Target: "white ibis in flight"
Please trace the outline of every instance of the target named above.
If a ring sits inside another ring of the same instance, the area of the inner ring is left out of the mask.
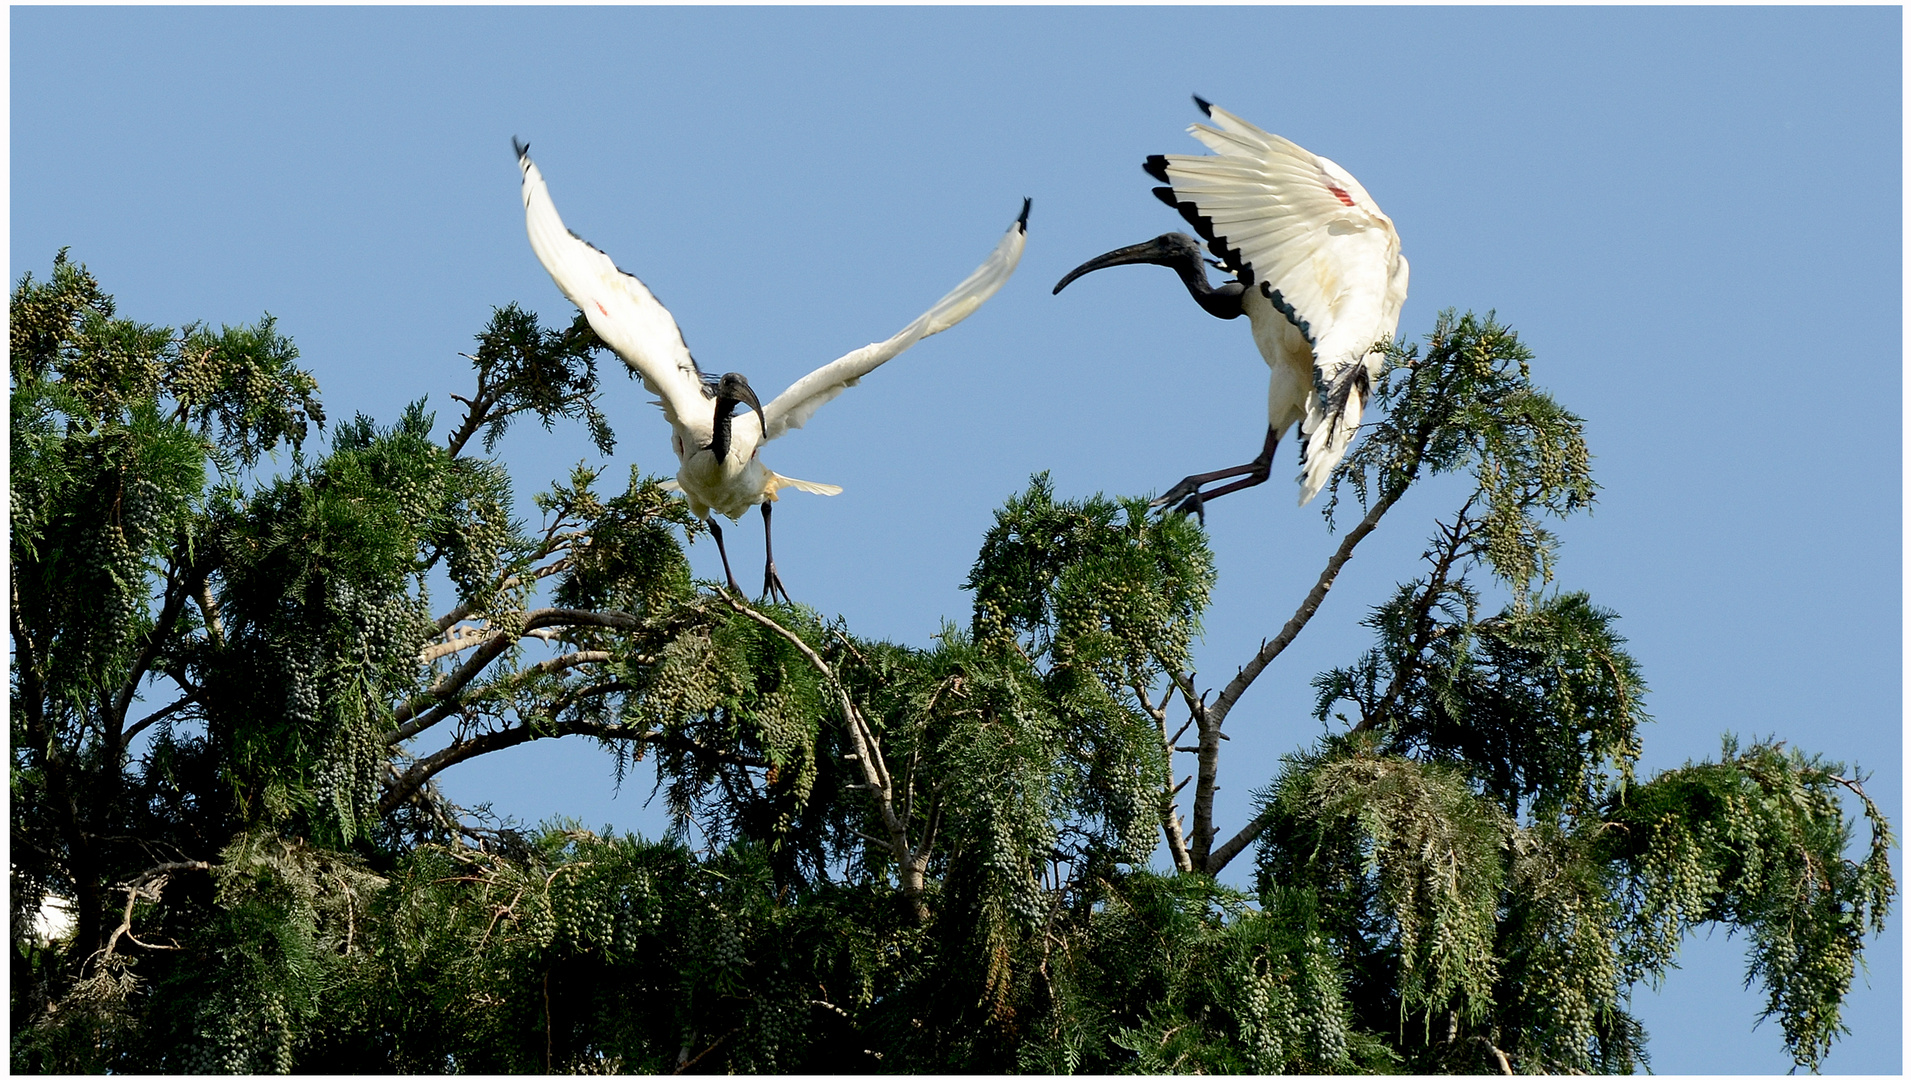
[[[681,463],[672,486],[685,497],[693,514],[707,522],[719,549],[729,587],[740,595],[713,512],[738,520],[750,507],[761,505],[766,544],[765,595],[789,597],[777,574],[770,544],[771,506],[785,487],[822,495],[838,495],[841,487],[790,478],[773,472],[759,460],[760,445],[804,424],[820,406],[920,340],[958,324],[998,290],[1012,275],[1024,248],[1029,202],[981,267],[891,338],[864,346],[804,376],[767,405],[761,405],[745,376],[732,371],[713,379],[698,368],[672,316],[637,278],[617,268],[609,257],[565,228],[526,145],[513,140],[521,170],[528,236],[534,252],[564,294],[582,310],[598,337],[613,349],[655,395],[672,430],[672,448]],[[737,406],[746,405],[758,416],[758,427],[732,423]]]
[[[1203,501],[1266,481],[1278,441],[1289,426],[1299,421],[1302,440],[1301,505],[1315,497],[1350,445],[1382,359],[1377,345],[1392,338],[1407,291],[1408,271],[1393,224],[1358,181],[1342,167],[1195,97],[1195,102],[1216,125],[1194,124],[1189,129],[1214,155],[1151,155],[1143,168],[1163,184],[1153,194],[1179,211],[1204,239],[1217,267],[1234,278],[1217,288],[1208,283],[1200,242],[1184,233],[1171,233],[1099,256],[1070,271],[1054,288],[1055,294],[1087,272],[1121,264],[1150,263],[1174,268],[1197,304],[1223,320],[1247,315],[1256,345],[1270,368],[1267,435],[1259,456],[1248,464],[1187,476],[1153,503],[1203,515]],[[1235,476],[1243,479],[1204,491],[1201,486]]]

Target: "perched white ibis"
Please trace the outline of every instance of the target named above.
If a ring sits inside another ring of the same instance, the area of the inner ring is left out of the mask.
[[[1302,435],[1301,505],[1315,497],[1354,437],[1382,356],[1376,346],[1392,338],[1407,291],[1409,270],[1392,223],[1356,179],[1338,165],[1195,97],[1195,102],[1216,125],[1193,124],[1188,131],[1216,153],[1207,156],[1153,155],[1143,167],[1165,185],[1152,190],[1197,229],[1220,269],[1235,278],[1217,288],[1208,283],[1200,242],[1184,233],[1171,233],[1099,256],[1074,269],[1054,287],[1055,294],[1087,272],[1121,264],[1149,263],[1173,267],[1199,306],[1220,319],[1248,316],[1256,345],[1270,368],[1267,433],[1260,455],[1248,464],[1187,476],[1153,503],[1203,515],[1203,501],[1266,481],[1276,446],[1289,425],[1299,422]],[[1235,476],[1243,479],[1204,492],[1203,485]]]
[[[596,334],[618,354],[656,396],[672,429],[672,448],[681,463],[674,482],[695,515],[709,524],[731,589],[739,593],[713,512],[738,520],[750,507],[761,505],[766,544],[765,595],[789,597],[776,572],[770,541],[771,506],[785,486],[820,495],[838,495],[841,487],[790,478],[769,470],[757,456],[762,444],[804,424],[820,406],[920,340],[958,324],[998,290],[1012,275],[1024,248],[1029,202],[984,263],[943,298],[889,339],[864,346],[804,376],[764,407],[743,375],[731,371],[713,379],[698,368],[672,316],[637,278],[617,268],[609,257],[565,228],[525,144],[513,140],[521,170],[528,236],[534,252],[564,294],[583,311]],[[745,404],[759,416],[758,429],[733,424],[732,412]]]

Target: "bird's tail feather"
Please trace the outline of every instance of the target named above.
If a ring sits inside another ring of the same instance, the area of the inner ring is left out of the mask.
[[[771,480],[766,489],[767,496],[772,501],[777,500],[777,491],[785,487],[792,487],[808,493],[829,496],[840,494],[843,490],[840,486],[813,482],[789,477],[771,472]]]
[[[1305,505],[1318,495],[1334,469],[1341,461],[1359,428],[1369,387],[1369,375],[1364,364],[1357,362],[1349,365],[1334,381],[1323,401],[1320,394],[1308,394],[1306,415],[1301,425],[1306,440],[1303,469],[1298,478],[1301,487],[1299,505]]]

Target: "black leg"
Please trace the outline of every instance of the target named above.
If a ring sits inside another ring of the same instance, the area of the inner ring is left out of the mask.
[[[1151,508],[1176,503],[1172,512],[1185,513],[1194,512],[1205,524],[1204,501],[1265,482],[1270,474],[1272,458],[1281,435],[1270,426],[1259,457],[1246,464],[1185,477],[1168,491],[1150,503]],[[1206,492],[1199,491],[1202,484],[1237,476],[1245,478]]]
[[[766,564],[764,590],[764,595],[773,603],[780,591],[785,603],[793,603],[775,568],[771,540],[771,514],[772,502],[767,500],[760,504],[765,532]]]
[[[709,527],[718,547],[728,583],[729,588],[740,597],[742,593],[740,587],[737,583],[731,570],[724,547],[722,532],[713,515],[705,521]]]

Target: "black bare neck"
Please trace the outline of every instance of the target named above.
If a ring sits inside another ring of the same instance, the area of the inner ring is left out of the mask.
[[[719,396],[715,399],[715,405],[712,440],[708,447],[719,461],[726,457],[731,442],[733,417],[732,413],[737,405],[741,403],[739,399]]]
[[[1198,255],[1191,254],[1187,259],[1175,261],[1173,267],[1192,297],[1208,314],[1221,319],[1233,319],[1243,315],[1242,299],[1246,289],[1239,281],[1231,280],[1216,288],[1209,283],[1205,266]]]

